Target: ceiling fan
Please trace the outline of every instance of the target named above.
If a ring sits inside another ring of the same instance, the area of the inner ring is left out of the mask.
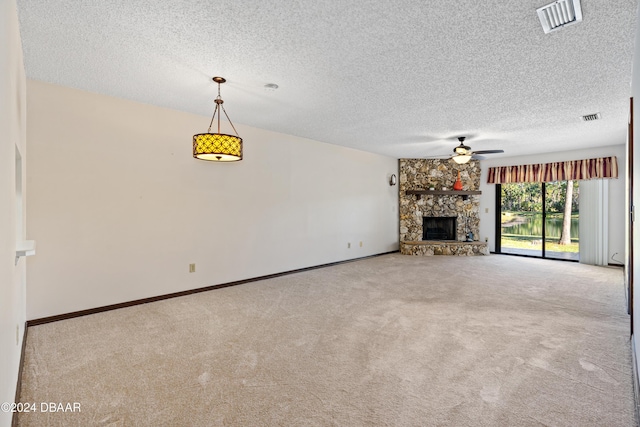
[[[460,144],[453,149],[454,154],[451,158],[453,161],[459,164],[464,164],[468,162],[472,159],[484,159],[483,154],[504,153],[504,150],[486,150],[472,151],[471,147],[464,145],[464,141],[467,137],[462,136],[458,138]]]

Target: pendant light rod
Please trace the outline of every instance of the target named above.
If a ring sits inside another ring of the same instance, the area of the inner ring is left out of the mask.
[[[238,134],[238,133],[228,115],[226,111],[222,105],[222,100],[219,101],[221,101],[220,106],[230,124],[234,131],[237,136]],[[220,114],[219,116],[218,115],[220,121]],[[220,126],[220,124],[217,125]]]
[[[223,101],[220,97],[220,92],[218,93],[218,97],[215,101],[216,105],[216,110],[217,112],[219,108],[221,108]],[[220,129],[221,125],[220,124],[220,120],[221,114],[218,114],[218,133],[220,133]],[[220,90],[220,87],[217,88]]]
[[[208,130],[208,133],[210,133],[213,122],[215,120],[216,114],[218,111],[218,105],[216,105]],[[220,121],[218,117],[218,133],[220,133]]]
[[[229,117],[223,105],[224,101],[221,97],[220,84],[227,82],[223,77],[212,77],[214,82],[218,83],[218,94],[214,102],[216,103],[216,107],[215,107],[211,122],[207,131],[210,132],[214,119],[215,121],[216,113],[218,116],[218,133],[220,133],[221,125],[220,121],[221,119],[221,115],[218,110],[221,109],[224,113],[226,117],[234,131],[237,136],[238,133],[235,127]]]

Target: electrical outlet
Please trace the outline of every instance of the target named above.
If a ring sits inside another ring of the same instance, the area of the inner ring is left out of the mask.
[[[189,264],[189,271],[190,273],[194,273],[196,270],[196,266],[194,262],[193,264]]]
[[[489,241],[488,237],[485,237],[484,241],[485,239],[485,243],[488,243],[488,239]]]
[[[351,243],[349,243],[351,242],[347,243],[347,248],[351,248]]]
[[[489,213],[489,208],[485,208],[485,213]]]
[[[361,247],[363,247],[363,243],[361,240],[359,243],[360,248]]]

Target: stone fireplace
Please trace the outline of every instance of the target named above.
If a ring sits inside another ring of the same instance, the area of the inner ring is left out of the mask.
[[[479,255],[488,254],[488,248],[486,243],[478,241],[479,221],[480,223],[479,207],[480,163],[475,159],[461,166],[448,159],[399,159],[399,179],[400,245],[401,253],[415,255],[436,255],[440,254],[461,255]],[[461,191],[453,191],[453,186],[459,174],[463,187]],[[473,236],[474,241],[467,241],[469,234]]]

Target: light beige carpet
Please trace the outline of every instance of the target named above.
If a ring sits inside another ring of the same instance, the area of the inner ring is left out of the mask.
[[[553,261],[494,255],[485,257],[415,257],[392,254],[268,280],[29,328],[21,401],[27,402],[81,403],[81,412],[21,414],[20,426],[569,426],[634,426],[631,355],[622,270]]]

